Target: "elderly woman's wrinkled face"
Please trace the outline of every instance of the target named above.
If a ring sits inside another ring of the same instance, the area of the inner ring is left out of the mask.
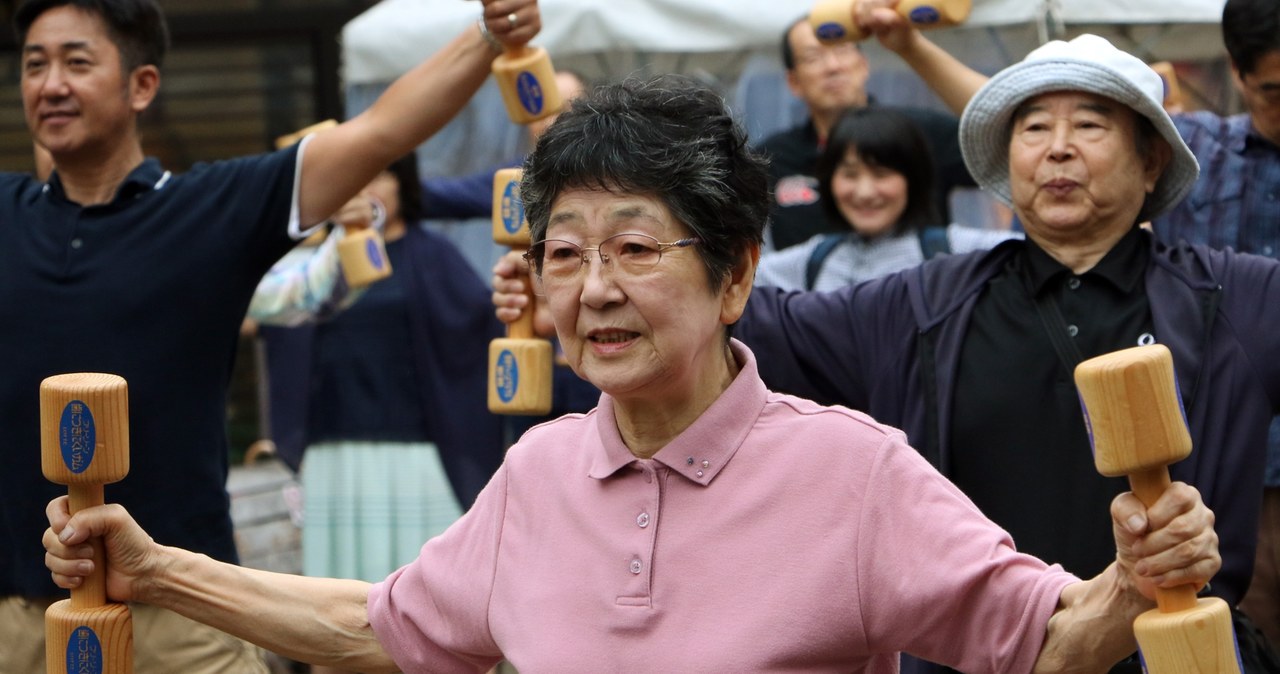
[[[1106,98],[1081,92],[1054,92],[1035,97],[1025,104],[1013,121],[1009,148],[1011,196],[1028,234],[1040,241],[1071,242],[1127,231],[1133,225],[1147,194],[1151,192],[1164,165],[1153,151],[1148,157],[1139,156],[1136,140],[1136,114],[1126,106]]]
[[[709,288],[706,272],[689,229],[674,219],[666,205],[656,197],[615,193],[601,190],[574,189],[563,192],[553,201],[542,257],[541,292],[547,299],[565,355],[576,373],[617,399],[679,399],[696,394],[710,368],[723,366],[725,325],[738,317],[742,304],[723,288]]]

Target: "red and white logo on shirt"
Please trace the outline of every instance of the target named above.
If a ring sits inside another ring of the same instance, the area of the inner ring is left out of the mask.
[[[780,179],[775,186],[775,198],[778,205],[782,207],[800,206],[812,204],[818,201],[818,181],[814,177],[803,175],[792,175]]]

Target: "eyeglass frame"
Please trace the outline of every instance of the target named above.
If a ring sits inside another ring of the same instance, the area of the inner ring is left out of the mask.
[[[688,237],[671,242],[663,242],[650,235],[637,232],[621,232],[602,239],[595,247],[585,247],[566,239],[550,238],[545,238],[531,244],[529,249],[521,255],[534,271],[538,279],[542,280],[542,266],[534,262],[543,255],[534,255],[535,249],[541,248],[545,249],[545,244],[549,241],[556,241],[571,245],[579,249],[580,253],[577,257],[580,261],[578,266],[570,277],[576,276],[589,262],[588,252],[595,251],[602,264],[610,264],[609,255],[601,251],[601,247],[611,240],[624,236],[640,236],[654,241],[657,245],[658,258],[650,268],[655,267],[661,261],[663,252],[673,248],[685,248],[701,243],[700,237]]]

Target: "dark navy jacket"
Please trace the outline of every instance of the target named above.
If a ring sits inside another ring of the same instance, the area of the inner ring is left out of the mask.
[[[1010,240],[989,251],[938,258],[912,269],[830,293],[785,292],[772,288],[756,288],[735,334],[757,354],[761,376],[770,388],[868,412],[879,421],[904,429],[913,444],[945,474],[948,470],[951,402],[961,347],[975,303],[984,287],[1025,243]],[[1153,258],[1145,279],[1157,340],[1171,349],[1193,441],[1191,457],[1170,467],[1172,478],[1196,486],[1215,515],[1223,564],[1210,589],[1234,606],[1246,591],[1253,567],[1269,421],[1280,409],[1280,261],[1191,245],[1166,246],[1149,238]]]
[[[411,225],[405,235],[407,265],[398,266],[393,273],[405,275],[414,358],[411,364],[422,392],[423,410],[430,439],[436,443],[448,478],[461,505],[467,509],[502,461],[504,446],[503,420],[487,411],[488,341],[503,334],[502,324],[495,318],[489,291],[454,246],[441,235]],[[296,470],[308,441],[306,437],[310,373],[315,326],[295,328],[265,328],[271,397],[271,431],[280,456]]]

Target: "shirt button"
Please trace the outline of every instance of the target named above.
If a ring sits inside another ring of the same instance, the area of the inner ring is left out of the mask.
[[[629,570],[633,574],[637,575],[641,573],[642,569],[642,562],[638,559],[633,559],[630,564]]]
[[[650,515],[647,513],[640,513],[636,519],[636,522],[639,527],[644,528],[649,524],[650,520]]]
[[[75,238],[70,241],[70,246],[74,249],[80,249],[83,244],[82,238]]]
[[[1075,325],[1068,325],[1067,330],[1069,336],[1074,337],[1078,336],[1079,328]]]
[[[1067,283],[1067,287],[1072,290],[1076,290],[1080,287],[1081,283],[1080,279],[1077,277],[1071,277]]]

